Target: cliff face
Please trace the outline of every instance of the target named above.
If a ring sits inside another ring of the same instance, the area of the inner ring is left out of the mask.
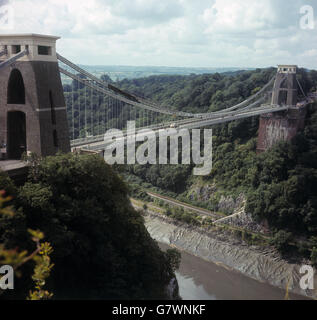
[[[239,209],[245,200],[245,195],[241,193],[236,197],[231,196],[233,195],[228,195],[222,194],[218,187],[217,187],[216,183],[209,183],[203,184],[200,182],[191,186],[187,192],[187,195],[190,200],[206,204],[213,202],[214,204],[214,210],[229,214],[230,214]]]
[[[286,112],[281,112],[272,114],[266,114],[261,116],[260,121],[258,138],[257,151],[259,153],[263,152],[269,149],[273,146],[280,141],[290,141],[296,135],[299,130],[304,128],[305,123],[306,111],[306,107],[303,108],[293,109]]]

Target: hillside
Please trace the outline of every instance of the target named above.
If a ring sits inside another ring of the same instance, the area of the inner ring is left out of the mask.
[[[153,76],[146,78],[119,81],[118,85],[122,88],[138,95],[153,99],[161,104],[186,112],[208,112],[221,110],[245,99],[265,85],[271,79],[275,73],[275,69],[271,68],[262,70],[258,69],[254,71],[242,71],[225,74],[216,73],[212,74],[181,76],[176,75],[172,76]]]
[[[28,230],[39,230],[44,233],[45,239],[52,247],[51,260],[54,265],[45,285],[45,289],[53,293],[53,299],[101,299],[105,300],[122,299],[158,299],[179,298],[176,287],[172,297],[168,295],[166,289],[174,275],[174,271],[177,266],[178,255],[172,250],[166,253],[162,252],[155,241],[151,239],[144,225],[144,221],[141,215],[133,209],[127,196],[127,186],[110,167],[99,156],[81,156],[70,154],[51,157],[33,163],[27,183],[18,189],[5,174],[0,172],[0,190],[6,190],[7,195],[12,196],[8,209],[14,210],[16,214],[2,214],[2,198],[0,198],[0,264],[9,263],[18,268],[15,284],[15,290],[0,291],[1,299],[25,299],[34,285],[32,279],[35,280],[43,267],[33,270],[36,261],[22,259],[22,266],[18,262],[20,257],[26,257],[25,250],[31,252],[37,248],[28,234]]]
[[[253,118],[237,121],[213,127],[213,169],[210,175],[202,178],[192,176],[192,166],[172,166],[166,165],[146,166],[134,165],[125,169],[131,186],[133,195],[143,197],[140,187],[144,189],[152,188],[157,191],[186,202],[217,211],[222,211],[227,214],[232,213],[233,208],[221,205],[225,198],[234,201],[243,195],[247,200],[246,209],[258,223],[267,223],[274,236],[274,245],[284,253],[296,253],[316,261],[317,239],[317,199],[315,191],[317,187],[317,104],[309,107],[306,128],[290,143],[283,142],[261,155],[256,155],[256,143],[259,118]],[[151,77],[146,79],[126,80],[120,83],[122,88],[172,106],[176,109],[191,112],[216,111],[242,101],[268,82],[276,71],[271,69],[237,73],[233,75],[207,75],[183,77]],[[298,77],[306,93],[317,89],[317,72],[300,69]],[[286,244],[295,242],[297,244],[291,247]]]
[[[175,67],[153,66],[92,66],[84,65],[83,67],[84,69],[98,77],[100,77],[106,73],[113,81],[120,81],[124,79],[133,79],[146,77],[150,76],[167,75],[182,75],[199,74],[214,73],[218,72],[221,73],[238,71],[238,68],[205,68]]]

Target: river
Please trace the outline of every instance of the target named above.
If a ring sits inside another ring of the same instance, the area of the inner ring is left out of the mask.
[[[218,265],[182,251],[182,258],[180,268],[176,274],[179,286],[180,294],[183,300],[284,300],[286,291],[250,278],[242,274],[237,271],[228,269],[221,265]],[[294,294],[290,294],[290,300],[306,300],[306,297]],[[168,245],[160,243],[161,250],[166,250],[170,248]]]

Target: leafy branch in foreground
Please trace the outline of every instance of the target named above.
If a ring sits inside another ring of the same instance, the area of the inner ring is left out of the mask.
[[[40,231],[36,231],[29,229],[28,231],[36,245],[36,249],[30,254],[25,250],[20,252],[16,249],[6,249],[3,244],[0,244],[0,265],[8,265],[12,266],[17,277],[21,276],[19,268],[26,263],[32,260],[35,262],[34,272],[32,278],[35,283],[35,289],[29,293],[28,300],[40,300],[49,299],[54,295],[46,290],[44,288],[46,281],[50,274],[51,270],[54,266],[51,262],[50,255],[53,251],[51,245],[47,242],[41,242],[44,238],[44,234]],[[12,207],[6,205],[12,198],[7,196],[5,198],[5,191],[1,190],[0,193],[0,214],[9,217],[13,217],[15,213]],[[0,295],[4,293],[4,291],[0,289]]]

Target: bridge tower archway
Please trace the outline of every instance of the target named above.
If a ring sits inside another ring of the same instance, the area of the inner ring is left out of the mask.
[[[297,96],[298,88],[296,75],[297,75],[297,65],[279,65],[273,90],[272,99],[272,105],[282,105],[295,106],[297,102]]]
[[[306,111],[307,111],[305,107],[298,107],[297,104],[298,92],[297,69],[297,65],[279,65],[273,90],[272,97],[272,105],[286,106],[288,109],[284,111],[272,113],[262,114],[260,119],[257,148],[257,152],[260,153],[269,149],[280,141],[291,141],[298,131],[304,128],[305,124]]]
[[[70,152],[70,143],[65,101],[62,83],[56,53],[56,41],[58,37],[34,34],[0,35],[0,43],[7,47],[6,53],[0,57],[0,62],[4,62],[0,69],[0,149],[5,151],[5,158],[14,159],[20,159],[23,152],[36,154],[43,157],[56,154],[58,152]],[[15,52],[18,45],[19,53]]]
[[[7,147],[8,159],[21,159],[22,154],[27,151],[26,126],[26,116],[24,112],[20,111],[11,111],[7,113]]]
[[[25,90],[24,81],[21,72],[17,69],[13,69],[11,72],[9,79],[8,85],[7,96],[7,103],[10,104],[25,104]]]

